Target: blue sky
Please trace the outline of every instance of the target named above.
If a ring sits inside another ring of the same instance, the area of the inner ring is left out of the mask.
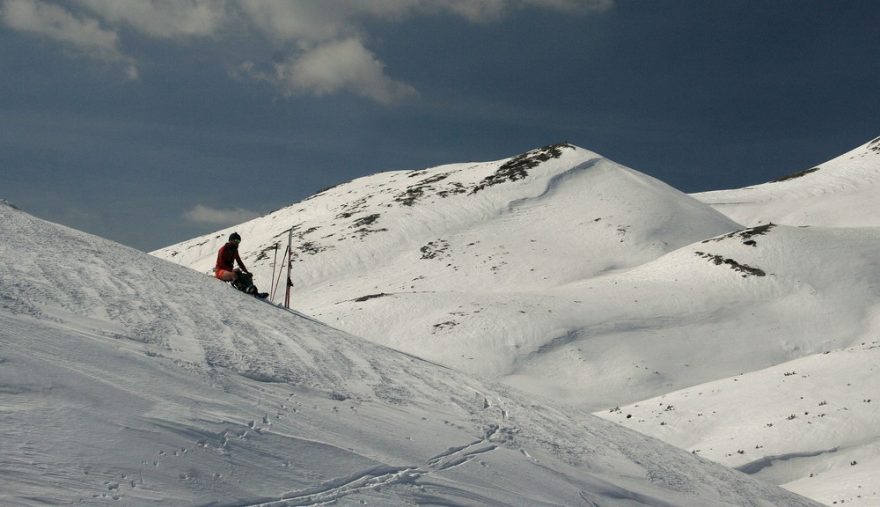
[[[463,0],[0,0],[0,196],[36,215],[149,251],[294,203],[326,187],[379,171],[418,168],[453,162],[498,159],[554,142],[568,141],[646,173],[687,192],[745,186],[811,167],[880,135],[880,9],[871,1]]]

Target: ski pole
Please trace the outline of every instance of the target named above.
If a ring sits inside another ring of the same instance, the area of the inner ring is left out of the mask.
[[[277,253],[279,245],[277,241],[274,245],[274,253],[272,266],[273,268],[273,272],[269,282],[274,282],[275,276],[275,271],[277,264]],[[274,284],[271,288],[270,301],[274,301],[274,295],[275,291]]]
[[[282,277],[284,270],[283,266],[279,268],[279,269],[277,277],[273,279],[273,288],[272,290],[274,294],[277,294],[277,290],[278,286],[280,283],[280,278]],[[282,254],[282,259],[287,255],[287,251],[286,249],[283,255]],[[273,273],[273,278],[274,276],[274,271]],[[273,302],[274,300],[274,295],[273,297]]]
[[[293,255],[292,248],[292,238],[293,228],[291,228],[289,232],[288,253],[288,261],[287,278],[286,287],[285,304],[285,308],[290,308],[290,289],[293,285],[291,280],[292,260]]]

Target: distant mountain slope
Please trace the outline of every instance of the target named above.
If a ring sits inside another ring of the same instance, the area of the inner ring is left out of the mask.
[[[350,283],[355,278],[368,287],[379,284],[384,290],[428,286],[433,290],[518,290],[524,287],[550,287],[613,270],[635,266],[694,241],[740,228],[737,224],[690,197],[650,177],[614,163],[594,153],[562,143],[496,162],[448,165],[424,170],[381,173],[337,186],[297,204],[243,224],[153,252],[158,256],[208,273],[213,266],[217,251],[234,229],[243,235],[243,259],[255,267],[267,286],[276,243],[286,247],[287,230],[293,227],[296,261],[295,282],[311,304],[329,282]],[[352,287],[351,297],[364,296]],[[338,290],[324,299],[336,299]]]
[[[878,206],[880,190],[880,137],[834,159],[809,169],[781,178],[776,181],[746,188],[716,191],[693,194],[695,198],[710,205],[738,222],[748,225],[756,225],[770,222],[789,225],[802,225],[848,227],[880,226],[880,210]]]
[[[295,307],[351,332],[463,370],[492,377],[509,374],[519,360],[562,332],[546,291],[568,284],[641,265],[689,243],[738,229],[739,225],[690,197],[657,180],[570,145],[554,145],[496,162],[447,166],[412,172],[384,173],[339,186],[296,205],[235,227],[244,237],[243,257],[267,285],[275,252],[266,247],[286,238],[285,230],[293,226],[296,234]],[[208,272],[230,229],[154,252],[158,256]]]
[[[102,239],[37,219],[0,203],[0,287],[0,456],[0,503],[7,505],[308,505],[324,503],[394,505],[423,503],[453,505],[815,505],[807,500],[571,408],[536,403],[512,391],[476,381],[456,372],[370,343],[234,291],[218,281]]]
[[[565,145],[536,150],[508,160],[376,175],[343,185],[291,207],[234,228],[248,233],[243,247],[258,270],[269,273],[272,252],[264,248],[294,223],[295,231],[312,231],[299,240],[293,306],[323,321],[374,342],[527,391],[537,399],[552,399],[594,411],[629,405],[675,391],[764,370],[802,358],[855,346],[880,332],[880,231],[875,201],[880,143],[877,139],[804,175],[753,188],[687,196],[656,180],[587,151]],[[206,272],[230,229],[155,253]],[[854,499],[860,469],[834,466],[834,473],[822,476],[850,488],[827,485],[835,494]],[[374,224],[389,219],[363,238],[352,238],[354,227],[332,221],[354,207]],[[477,190],[480,183],[524,160],[530,160],[525,175]],[[418,194],[419,199],[406,205],[387,197]],[[815,444],[807,437],[799,442],[804,452],[813,452]],[[411,191],[405,182],[412,178],[427,184]],[[807,478],[791,476],[780,482],[790,485]],[[846,432],[829,440],[846,445]],[[803,491],[821,495],[816,482]],[[749,458],[773,460],[758,450]],[[443,180],[452,187],[435,188]]]
[[[761,478],[830,505],[877,505],[880,501],[880,426],[880,401],[875,397],[880,389],[880,339],[873,340],[844,349],[830,350],[761,370],[693,387],[597,414],[608,419]]]
[[[442,167],[413,173],[381,174],[336,187],[305,202],[236,227],[245,234],[245,258],[265,274],[273,258],[257,259],[264,244],[296,219],[297,228],[324,232],[325,242],[312,244],[308,254],[300,252],[294,275],[294,305],[317,318],[370,340],[468,372],[504,381],[528,391],[594,409],[628,403],[685,387],[765,367],[831,347],[851,346],[873,327],[878,267],[873,257],[878,237],[872,230],[801,229],[769,226],[746,230],[704,205],[654,179],[585,151],[563,145],[492,163]],[[227,231],[156,252],[160,255],[207,271]],[[382,230],[359,240],[334,238],[352,227],[325,222],[353,203],[359,203],[361,215],[389,217]],[[478,183],[523,160],[535,160],[526,177],[474,191]],[[445,174],[444,183],[464,191],[441,198],[442,188],[407,193],[399,180],[435,181]],[[409,206],[397,203],[389,196],[417,194],[424,200]],[[724,362],[713,360],[723,350]]]
[[[760,369],[807,355],[857,344],[880,331],[880,260],[875,253],[880,240],[880,229],[840,229],[763,226],[700,241],[624,273],[574,284],[549,293],[557,303],[552,309],[552,317],[543,317],[546,336],[553,337],[521,359],[505,381],[522,389],[596,408],[601,401],[615,401],[604,408],[636,401],[681,388]],[[550,319],[563,330],[551,335]]]

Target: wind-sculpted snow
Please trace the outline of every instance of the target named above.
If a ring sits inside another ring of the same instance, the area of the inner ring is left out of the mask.
[[[601,416],[743,471],[831,505],[875,505],[880,496],[877,474],[880,469],[880,429],[877,425],[880,403],[874,396],[880,389],[877,364],[880,360],[880,339],[843,349],[830,350],[760,370],[666,394],[660,397],[602,412]]]
[[[880,142],[878,138],[823,164],[779,178],[769,183],[744,188],[700,193],[693,196],[745,225],[757,225],[770,222],[786,225],[802,226],[867,227],[880,226],[880,214],[877,207],[877,195],[880,190]]]
[[[0,286],[5,297],[0,302],[0,505],[255,505],[278,506],[326,504],[562,505],[627,503],[653,505],[813,505],[810,501],[598,419],[576,409],[535,402],[506,388],[474,380],[460,373],[356,338],[304,316],[251,298],[214,279],[99,238],[44,222],[0,203]]]

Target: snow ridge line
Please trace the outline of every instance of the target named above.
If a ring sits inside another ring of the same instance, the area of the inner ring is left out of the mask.
[[[467,463],[479,455],[496,450],[498,446],[490,441],[499,429],[499,425],[491,424],[483,437],[463,446],[450,448],[445,452],[429,458],[424,466],[402,467],[394,467],[381,465],[347,477],[330,480],[319,486],[283,495],[280,499],[243,504],[235,507],[287,507],[317,505],[322,505],[335,502],[341,498],[365,490],[395,484],[414,484],[419,478],[432,473],[444,471]]]
[[[565,171],[551,177],[544,189],[540,194],[536,196],[517,199],[509,203],[507,207],[508,212],[513,211],[518,207],[523,204],[530,201],[538,201],[548,196],[563,185],[565,181],[591,169],[592,169],[600,163],[607,160],[604,157],[599,156],[589,159],[572,167]]]

